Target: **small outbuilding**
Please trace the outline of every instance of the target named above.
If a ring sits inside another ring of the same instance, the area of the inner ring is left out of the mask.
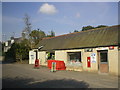
[[[82,71],[96,72],[101,73],[105,73],[117,75],[120,75],[120,74],[118,71],[118,66],[119,68],[118,62],[119,64],[119,59],[118,57],[120,53],[120,47],[119,49],[120,40],[118,34],[118,30],[119,32],[120,25],[114,25],[116,26],[112,26],[101,28],[93,29],[86,31],[84,31],[73,33],[57,36],[49,38],[43,38],[41,42],[38,44],[36,48],[38,48],[41,46],[43,46],[44,47],[39,50],[38,51],[37,56],[40,61],[40,64],[43,65],[47,65],[47,60],[49,60],[51,59],[64,61],[67,68],[65,69],[69,70]]]

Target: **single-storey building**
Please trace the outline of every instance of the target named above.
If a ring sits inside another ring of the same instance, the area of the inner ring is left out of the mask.
[[[112,26],[101,28],[93,29],[86,31],[77,32],[63,35],[53,37],[49,38],[43,38],[41,42],[38,44],[36,48],[42,47],[37,53],[37,57],[40,61],[40,64],[43,65],[47,65],[47,60],[49,60],[51,59],[64,61],[67,68],[66,68],[67,70],[86,71],[92,72],[105,73],[117,75],[120,75],[120,74],[118,71],[118,64],[119,62],[118,57],[120,53],[119,46],[120,42],[119,40],[118,33],[120,25],[114,25],[116,26]],[[30,51],[30,53],[34,53],[35,54],[34,52]],[[31,62],[30,60],[30,64],[32,64]]]

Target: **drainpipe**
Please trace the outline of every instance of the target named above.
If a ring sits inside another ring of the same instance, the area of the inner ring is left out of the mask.
[[[42,50],[43,46],[40,46],[39,48],[35,50],[36,54],[36,59],[38,59],[38,50],[39,52],[41,48]]]

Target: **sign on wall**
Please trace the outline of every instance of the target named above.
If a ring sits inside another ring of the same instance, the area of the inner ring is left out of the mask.
[[[35,64],[36,56],[36,52],[32,51],[29,51],[29,64]]]
[[[114,46],[110,46],[109,49],[109,50],[113,50],[114,48]]]
[[[91,53],[91,61],[92,63],[96,63],[96,53]]]

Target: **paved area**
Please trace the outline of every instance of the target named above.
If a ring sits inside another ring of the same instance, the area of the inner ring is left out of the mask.
[[[3,64],[2,69],[3,67],[2,76],[2,88],[118,88],[118,77],[110,75],[105,75],[93,73],[87,72],[85,72],[69,71],[63,70],[64,71],[51,72],[50,71],[47,67],[40,67],[40,69],[35,69],[34,70],[33,65],[23,64]]]

